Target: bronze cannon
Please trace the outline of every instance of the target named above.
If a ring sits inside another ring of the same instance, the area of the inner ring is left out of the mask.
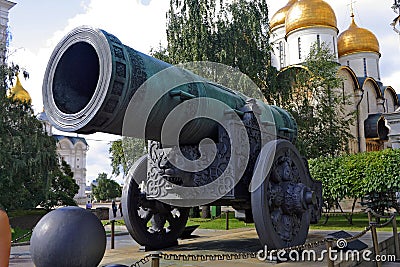
[[[230,206],[245,213],[245,222],[254,221],[261,243],[269,248],[279,248],[303,244],[306,239],[310,223],[316,223],[321,216],[322,192],[321,183],[313,180],[309,174],[307,162],[299,153],[293,144],[297,135],[297,125],[292,116],[285,110],[245,95],[198,75],[184,67],[174,66],[139,52],[121,43],[118,38],[102,30],[85,27],[79,27],[67,34],[58,44],[52,54],[47,67],[43,84],[43,96],[46,113],[53,125],[60,130],[85,134],[101,132],[145,139],[148,143],[148,153],[135,162],[126,175],[122,199],[124,219],[130,234],[140,244],[154,249],[174,245],[185,227],[189,214],[189,207],[204,205]]]

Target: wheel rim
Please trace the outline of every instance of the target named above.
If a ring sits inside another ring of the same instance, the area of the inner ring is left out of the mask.
[[[153,248],[161,248],[177,244],[178,239],[185,227],[188,218],[189,208],[173,207],[156,200],[146,200],[144,196],[140,194],[139,186],[136,181],[145,181],[147,173],[147,154],[134,163],[126,178],[122,196],[122,207],[126,226],[129,232],[136,242],[141,245]]]
[[[273,160],[272,166],[266,177],[258,188],[251,194],[252,200],[253,217],[258,235],[262,244],[267,246],[272,249],[276,249],[303,244],[307,237],[310,220],[310,212],[309,205],[315,204],[315,196],[310,189],[310,182],[307,170],[302,159],[294,145],[285,140],[276,140],[272,142],[275,152],[269,160]]]

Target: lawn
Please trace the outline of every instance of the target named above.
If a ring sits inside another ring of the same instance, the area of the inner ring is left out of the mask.
[[[358,213],[353,215],[353,225],[350,225],[345,216],[341,215],[331,216],[326,224],[323,224],[326,218],[323,216],[318,224],[311,225],[310,228],[312,230],[343,230],[348,231],[359,232],[363,231],[368,224],[368,220],[367,215],[362,213]],[[226,221],[225,214],[222,214],[219,218],[213,219],[191,218],[188,219],[187,226],[198,225],[200,229],[207,229],[226,230]],[[229,216],[229,229],[246,228],[253,228],[255,227],[254,223],[245,223],[235,218],[234,217],[234,213],[230,211]],[[30,230],[16,228],[12,230],[12,238],[13,240],[18,237],[23,235]],[[378,231],[392,231],[392,223],[387,226],[382,228],[378,228]],[[20,241],[18,242],[29,241],[30,235]],[[116,225],[124,224],[124,220],[118,220]],[[400,225],[400,217],[397,217],[397,224]],[[110,222],[107,220],[102,221],[103,225]],[[384,219],[381,223],[385,222]]]
[[[226,228],[226,221],[225,212],[220,218],[214,219],[191,218],[190,217],[187,223],[187,226],[196,225],[200,225],[199,228],[202,229],[210,229],[225,230]],[[234,212],[230,212],[229,215],[229,229],[234,229],[247,227],[250,228],[254,228],[254,223],[245,223],[242,221],[237,220],[239,219],[234,218]]]
[[[343,215],[331,216],[326,224],[323,224],[325,220],[324,216],[320,219],[319,223],[310,225],[310,230],[340,230],[360,232],[364,230],[368,225],[368,218],[366,214],[353,214],[353,224],[351,225]],[[199,228],[202,229],[225,229],[226,221],[224,213],[222,217],[214,220],[208,220],[197,218],[189,218],[187,225],[200,225]],[[254,223],[249,223],[247,224],[234,218],[234,213],[230,212],[229,229],[242,228],[244,227],[253,228],[255,227]],[[382,228],[378,228],[378,231],[392,231],[392,223],[387,226]],[[400,227],[400,217],[397,217],[397,223]],[[385,222],[385,220],[382,220],[381,223]]]
[[[351,226],[345,217],[345,216],[341,215],[331,216],[326,224],[322,224],[325,220],[324,216],[320,219],[319,224],[311,225],[310,229],[317,230],[335,230],[358,231],[363,231],[368,225],[368,219],[367,214],[361,213],[357,213],[353,215],[353,223]],[[392,225],[391,222],[388,226],[381,228],[377,228],[378,231],[392,231]],[[398,216],[396,221],[398,226],[400,226],[400,217]],[[380,223],[387,222],[383,218]]]

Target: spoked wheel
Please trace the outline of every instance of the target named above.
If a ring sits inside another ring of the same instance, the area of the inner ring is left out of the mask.
[[[258,159],[258,164],[264,164],[261,162],[266,161],[273,160],[271,167],[265,178],[257,189],[251,193],[251,197],[253,216],[257,232],[262,245],[267,245],[268,249],[276,249],[304,244],[307,237],[310,221],[310,214],[311,208],[316,202],[315,194],[310,189],[310,184],[311,180],[306,167],[301,156],[293,144],[285,140],[276,140],[272,143],[266,144],[266,148],[276,153],[260,153],[260,157],[268,155],[269,159]]]
[[[131,236],[141,245],[149,248],[156,249],[172,246],[177,244],[177,240],[183,231],[185,227],[189,214],[189,208],[173,207],[156,200],[147,200],[143,194],[141,194],[137,181],[145,181],[147,174],[147,155],[142,157],[132,166],[126,179],[122,195],[122,207],[126,226]]]

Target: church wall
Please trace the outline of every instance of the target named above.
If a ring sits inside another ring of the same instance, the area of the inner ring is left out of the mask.
[[[68,138],[66,138],[59,141],[57,145],[57,152],[61,159],[65,160],[69,164],[74,175],[73,177],[78,185],[79,185],[79,189],[78,193],[74,197],[78,204],[82,204],[86,203],[85,187],[86,185],[86,155],[87,147],[83,142],[78,142],[74,145]]]
[[[362,152],[367,151],[367,141],[365,137],[364,121],[367,119],[369,114],[383,113],[383,101],[378,93],[372,80],[366,80],[362,86],[363,93],[363,97],[360,105],[359,114],[359,120],[360,130],[361,144]]]
[[[8,21],[8,17],[9,11],[16,3],[10,1],[4,0],[0,0],[0,47],[4,48],[6,44],[8,31],[7,33]],[[1,52],[0,55],[0,62],[4,62],[5,58],[5,52]]]
[[[366,81],[363,86],[362,88],[364,91],[364,96],[362,104],[363,106],[365,105],[367,111],[366,115],[371,114],[382,112],[378,106],[378,96],[376,92],[375,86],[373,85],[372,81]]]
[[[385,104],[384,102],[385,107],[385,111],[386,113],[390,113],[396,111],[397,107],[398,107],[397,102],[397,101],[396,97],[395,97],[390,89],[386,88],[384,92]]]
[[[369,53],[363,52],[361,53],[357,53],[344,56],[339,59],[340,64],[344,66],[348,66],[355,72],[357,77],[371,77],[380,82],[379,63],[379,55],[375,53],[367,52]],[[364,58],[365,60],[365,68],[364,65]]]
[[[281,27],[275,28],[271,35],[271,40],[273,51],[271,59],[272,60],[271,64],[279,70],[282,68],[286,67],[288,64],[286,55],[288,50],[288,45],[285,39],[285,28],[283,24]]]
[[[295,31],[291,33],[287,36],[288,48],[289,46],[288,55],[288,63],[289,65],[301,63],[305,61],[310,52],[310,49],[313,44],[317,43],[318,37],[319,36],[320,43],[325,42],[329,47],[334,54],[337,55],[337,32],[335,29],[318,27],[319,28],[310,28],[302,29]]]
[[[389,131],[389,139],[388,146],[394,149],[400,149],[400,111],[396,111],[396,112],[385,114],[386,123],[390,130]]]
[[[80,199],[85,199],[81,202],[85,203],[86,201],[85,189],[86,183],[86,165],[85,161],[86,155],[86,149],[87,149],[86,145],[81,142],[77,142],[79,143],[76,143],[74,148],[75,152],[75,168],[74,177],[77,182],[78,186],[79,184],[79,189],[78,194],[75,196],[79,202]]]
[[[356,115],[354,112],[356,111],[358,102],[360,101],[360,95],[363,93],[358,89],[358,85],[354,81],[352,75],[348,70],[344,69],[339,69],[338,75],[342,80],[342,85],[340,89],[339,89],[344,96],[347,101],[347,105],[345,105],[345,109],[343,113],[347,115],[353,113],[354,118],[353,123],[350,127],[350,132],[353,137],[349,144],[349,153],[359,153],[358,140],[358,131]]]

